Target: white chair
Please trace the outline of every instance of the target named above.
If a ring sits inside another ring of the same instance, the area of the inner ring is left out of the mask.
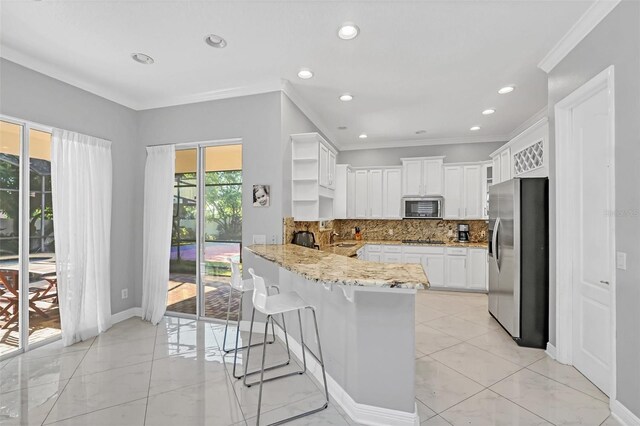
[[[261,409],[262,392],[264,382],[270,381],[294,375],[304,374],[307,369],[305,349],[321,364],[325,397],[325,402],[322,406],[271,424],[277,425],[310,415],[328,407],[329,399],[324,362],[322,354],[316,314],[314,307],[308,304],[294,291],[269,295],[263,278],[255,274],[251,267],[248,271],[253,278],[254,289],[253,296],[253,308],[247,352],[245,363],[245,372],[243,381],[246,386],[259,385],[258,406],[257,410],[256,425],[259,425]],[[302,350],[303,370],[287,373],[266,379],[264,377],[266,355],[267,345],[267,336],[269,323],[275,315],[282,315],[284,320],[284,313],[297,311],[300,329],[300,339]],[[256,309],[266,316],[263,344],[263,350],[259,382],[247,383],[247,377],[253,373],[248,373],[248,367],[251,348],[252,332]],[[313,313],[314,324],[318,347],[318,356],[304,343],[304,335],[300,311],[308,309]]]
[[[223,351],[226,353],[234,352],[233,369],[233,377],[239,379],[243,377],[242,375],[236,375],[237,355],[239,351],[247,348],[247,346],[238,347],[240,331],[240,319],[242,310],[243,294],[254,290],[253,279],[249,279],[243,280],[238,263],[231,258],[228,258],[231,268],[231,287],[229,292],[227,316],[226,321],[223,340]],[[237,325],[236,329],[235,346],[228,348],[226,347],[227,335],[231,311],[231,303],[234,290],[240,293],[240,296],[237,313]],[[283,329],[286,337],[286,325],[284,321],[284,316],[282,316],[282,326],[276,321],[272,321],[272,340],[266,343],[272,344],[275,340],[275,335],[274,322]],[[286,338],[287,353],[288,357],[286,362],[268,368],[268,370],[284,366],[289,364],[291,359],[288,342]],[[272,285],[267,288],[272,289],[279,293],[279,286]],[[249,372],[250,375],[260,371]],[[260,345],[263,343],[257,343],[252,346]]]

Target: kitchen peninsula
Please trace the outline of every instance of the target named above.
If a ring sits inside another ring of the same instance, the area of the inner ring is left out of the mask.
[[[415,405],[414,385],[415,369],[415,302],[416,290],[430,285],[421,264],[383,264],[290,244],[280,245],[253,245],[246,248],[247,256],[254,256],[252,263],[258,274],[272,266],[267,263],[274,263],[279,266],[278,283],[282,292],[294,290],[305,300],[316,308],[322,344],[322,351],[326,361],[329,389],[332,396],[354,420],[364,420],[372,416],[386,416],[396,424],[418,424],[419,420]],[[286,319],[289,338],[292,348],[300,359],[299,331],[296,327],[298,319],[290,315]],[[319,368],[311,357],[307,357],[310,371],[318,378]],[[312,335],[312,320],[304,319],[305,335]],[[316,342],[305,342],[317,353]]]

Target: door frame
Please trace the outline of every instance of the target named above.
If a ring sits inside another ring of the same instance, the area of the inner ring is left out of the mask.
[[[573,197],[572,177],[576,175],[576,162],[572,153],[574,143],[572,131],[573,117],[573,109],[604,88],[607,92],[609,115],[608,125],[609,129],[609,148],[612,152],[611,165],[609,169],[609,205],[615,209],[615,131],[614,66],[611,65],[555,105],[555,144],[556,162],[555,166],[556,180],[556,307],[556,358],[561,363],[573,365],[573,280],[572,265],[573,261],[572,238],[575,225],[570,213],[574,210]],[[615,215],[613,211],[608,213],[612,218],[610,228],[611,243],[609,248],[611,265],[613,269],[610,283],[611,329],[611,385],[609,391],[609,397],[612,402],[616,400],[616,320]]]
[[[196,174],[197,198],[196,207],[197,211],[196,230],[196,282],[197,287],[196,314],[190,314],[171,311],[167,311],[165,315],[176,317],[201,320],[213,322],[223,322],[224,320],[207,317],[204,314],[204,299],[203,272],[204,262],[202,258],[204,245],[204,206],[201,200],[204,200],[204,174],[199,172],[205,167],[205,159],[203,153],[207,147],[231,145],[243,145],[243,138],[229,138],[196,142],[175,143],[175,151],[196,149]]]

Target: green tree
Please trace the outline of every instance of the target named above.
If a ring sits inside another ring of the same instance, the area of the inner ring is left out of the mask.
[[[217,224],[216,238],[220,240],[233,241],[240,241],[242,230],[242,171],[217,171],[205,173],[205,216],[207,221],[211,221]]]

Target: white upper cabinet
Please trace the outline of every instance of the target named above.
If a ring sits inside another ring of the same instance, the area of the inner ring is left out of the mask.
[[[493,157],[492,158],[492,167],[493,179],[492,184],[496,184],[501,182],[501,158],[499,154]]]
[[[482,174],[482,166],[478,164],[471,165],[444,165],[444,219],[482,219],[483,215]]]
[[[428,157],[426,158],[408,158],[402,159],[403,169],[402,178],[402,196],[416,196],[439,195],[443,195],[443,161],[444,157]]]
[[[403,167],[403,173],[402,196],[418,196],[422,195],[422,169],[423,161],[420,159],[415,160],[411,159],[402,159]]]
[[[364,218],[368,217],[369,210],[368,197],[368,190],[369,186],[368,177],[368,170],[356,170],[355,173],[355,183],[354,187],[355,199],[355,218]]]
[[[355,208],[356,203],[355,188],[355,172],[347,168],[347,213],[346,218],[354,218],[356,209]]]
[[[423,160],[423,195],[443,195],[443,158],[438,158],[436,159]]]
[[[319,184],[324,187],[329,187],[329,151],[327,147],[321,144],[319,150],[320,148],[319,156],[320,160],[319,169]]]
[[[379,169],[368,170],[368,189],[369,211],[368,217],[373,218],[383,218],[383,171]]]
[[[500,153],[500,172],[501,182],[509,180],[512,178],[512,171],[511,152],[509,147]]]
[[[335,173],[334,209],[333,207],[334,219],[344,219],[348,217],[349,188],[348,179],[350,171],[347,165],[337,165]]]
[[[459,166],[444,166],[444,219],[455,219],[462,218],[463,210],[462,206],[463,186],[463,167]]]
[[[335,190],[336,184],[335,180],[336,176],[336,155],[333,151],[329,151],[328,166],[328,187]]]
[[[463,218],[470,218],[481,219],[483,215],[482,188],[482,165],[469,165],[463,167],[463,213]]]
[[[520,133],[506,144],[491,154],[493,165],[493,179],[492,184],[503,182],[512,178],[539,177],[548,177],[549,170],[548,163],[548,136],[549,130],[547,117],[543,117],[532,125]]]
[[[383,218],[396,219],[401,218],[401,197],[402,193],[401,189],[402,175],[402,169],[398,168],[391,169],[385,169],[383,172],[383,183],[382,187],[383,191]]]

